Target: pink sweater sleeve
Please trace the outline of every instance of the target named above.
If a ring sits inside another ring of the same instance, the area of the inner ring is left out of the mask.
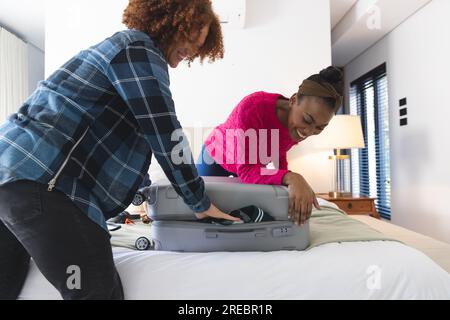
[[[236,164],[237,174],[242,182],[246,183],[257,184],[282,185],[283,176],[288,172],[287,167],[286,153],[285,155],[280,155],[280,164],[278,169],[266,169],[264,165],[260,164]],[[255,96],[250,99],[246,100],[241,106],[237,121],[236,122],[239,128],[245,131],[248,129],[253,129],[257,130],[262,127],[261,119],[265,118],[259,113],[264,112],[264,108],[258,108],[257,104],[262,102],[260,98]],[[249,154],[249,144],[245,144],[246,154]]]
[[[281,170],[288,170],[287,154],[285,153],[284,153],[280,155],[280,159],[279,168]]]
[[[256,164],[248,165],[242,164],[237,166],[238,170],[237,174],[242,182],[252,184],[282,185],[283,178],[286,173],[290,171],[286,170],[278,169],[266,169],[264,166]]]

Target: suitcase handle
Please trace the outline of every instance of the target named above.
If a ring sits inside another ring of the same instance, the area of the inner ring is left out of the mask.
[[[245,239],[261,237],[265,237],[266,235],[265,229],[247,229],[245,230],[205,230],[205,235],[207,239]]]

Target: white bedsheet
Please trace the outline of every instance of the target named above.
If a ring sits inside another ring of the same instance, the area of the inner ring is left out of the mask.
[[[259,252],[243,253],[175,253],[171,252],[135,251],[123,248],[114,248],[115,261],[123,283],[126,299],[296,299],[450,299],[450,275],[422,253],[401,243],[386,241],[372,241],[374,242],[332,243],[301,252],[284,251],[264,253]],[[32,262],[28,278],[20,295],[20,299],[60,299],[60,295],[47,281]]]

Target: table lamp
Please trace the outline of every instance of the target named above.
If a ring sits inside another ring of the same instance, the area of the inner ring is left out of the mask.
[[[351,192],[349,184],[345,184],[344,175],[345,164],[349,162],[349,155],[342,154],[341,149],[361,148],[365,147],[360,117],[351,115],[335,115],[329,124],[319,136],[316,146],[323,148],[331,148],[336,150],[336,155],[328,157],[333,161],[333,189],[329,193],[329,197],[337,197],[350,196]]]

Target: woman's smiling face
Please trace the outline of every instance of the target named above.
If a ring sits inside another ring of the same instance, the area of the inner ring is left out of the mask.
[[[303,141],[311,136],[320,134],[330,121],[336,112],[328,106],[322,98],[309,96],[303,96],[299,102],[295,94],[290,100],[290,111],[288,119],[288,127],[291,138],[297,142]]]
[[[176,68],[181,61],[185,59],[196,55],[205,42],[209,32],[210,25],[207,25],[201,29],[200,32],[194,33],[191,35],[191,39],[174,41],[174,42],[167,50],[166,56],[168,64],[173,68]]]

